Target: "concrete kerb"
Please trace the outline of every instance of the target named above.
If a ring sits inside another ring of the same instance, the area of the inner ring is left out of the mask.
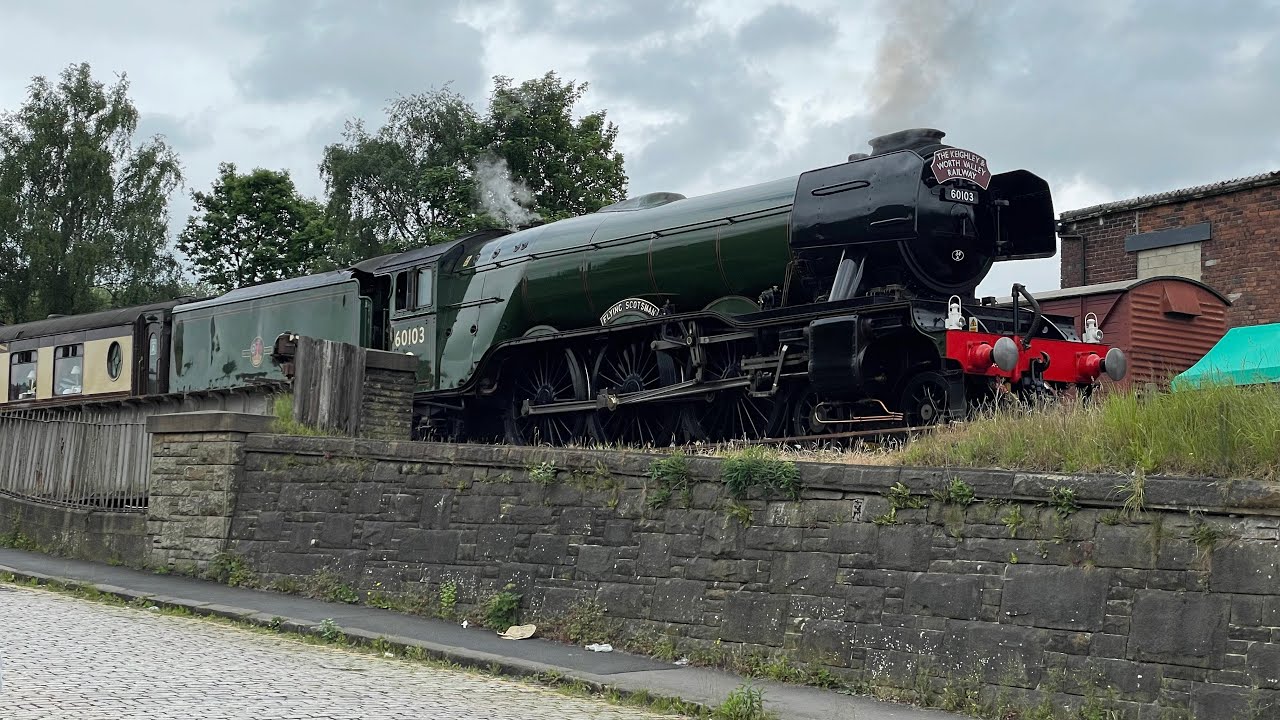
[[[398,636],[386,636],[335,624],[326,628],[323,623],[304,619],[265,615],[255,610],[193,601],[162,595],[155,595],[111,585],[86,582],[0,565],[0,572],[19,580],[57,588],[72,590],[88,589],[129,602],[146,601],[158,608],[182,610],[197,616],[217,617],[258,627],[324,639],[327,632],[335,630],[359,646],[370,647],[381,641],[387,647],[402,651],[414,648],[427,658],[451,663],[492,674],[516,678],[533,679],[547,686],[568,686],[575,683],[582,683],[596,693],[613,692],[622,697],[632,697],[643,694],[653,701],[677,701],[707,714],[714,711],[713,705],[705,698],[699,699],[656,693],[649,689],[631,688],[608,682],[599,676],[554,666]]]

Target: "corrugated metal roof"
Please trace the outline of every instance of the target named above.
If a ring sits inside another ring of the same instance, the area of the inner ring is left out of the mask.
[[[0,326],[0,342],[7,342],[24,338],[41,337],[85,330],[127,325],[135,321],[139,315],[155,311],[168,310],[185,301],[186,297],[157,303],[113,309],[93,313],[61,317],[12,325]]]
[[[1102,204],[1061,213],[1060,220],[1064,222],[1072,222],[1117,212],[1125,211],[1223,194],[1254,188],[1280,184],[1280,170],[1256,175],[1187,188],[1162,192],[1109,203]]]
[[[1177,281],[1193,284],[1203,288],[1218,297],[1227,305],[1231,305],[1230,301],[1218,291],[1203,283],[1190,278],[1179,276],[1155,276],[1141,279],[1131,279],[1091,285],[1070,287],[1056,290],[1030,293],[1037,301],[1061,299],[1118,292],[1125,292],[1148,283],[1163,281]],[[1012,305],[1012,296],[996,298],[996,305]]]

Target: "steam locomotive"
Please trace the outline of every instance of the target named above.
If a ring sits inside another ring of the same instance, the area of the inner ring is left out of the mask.
[[[830,436],[876,428],[928,425],[965,416],[975,407],[1008,396],[1029,397],[1095,388],[1103,375],[1122,379],[1127,363],[1121,350],[1075,337],[1073,318],[1045,316],[1025,288],[1015,284],[1013,307],[998,307],[974,293],[994,262],[1053,256],[1057,229],[1047,182],[1023,169],[993,175],[982,155],[943,144],[941,130],[913,129],[874,138],[869,152],[797,176],[697,197],[658,192],[628,199],[590,214],[519,230],[487,229],[446,243],[373,259],[343,270],[236,290],[219,297],[167,307],[162,315],[165,393],[239,386],[282,377],[268,357],[273,339],[288,333],[333,339],[418,356],[415,428],[417,438],[521,443],[663,445],[678,441]]]

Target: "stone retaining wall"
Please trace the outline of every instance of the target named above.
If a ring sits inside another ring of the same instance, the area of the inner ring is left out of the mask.
[[[28,501],[0,493],[0,542],[24,548],[37,549],[59,555],[100,562],[139,566],[145,561],[147,547],[147,518],[141,513],[104,511],[72,508]]]
[[[206,562],[223,527],[229,528],[228,550],[242,557],[264,583],[296,584],[327,570],[363,592],[433,594],[446,582],[456,587],[460,609],[476,604],[509,585],[521,594],[526,617],[563,614],[586,601],[598,601],[632,633],[655,632],[670,636],[679,647],[781,653],[868,685],[980,691],[984,700],[1078,706],[1096,695],[1135,718],[1188,717],[1209,720],[1280,716],[1280,484],[1146,478],[1144,511],[1131,517],[1123,512],[1125,478],[804,464],[801,500],[734,500],[726,494],[720,459],[690,458],[693,483],[656,509],[661,484],[649,476],[655,455],[290,437],[247,433],[155,437],[170,466],[175,512],[152,523],[158,549],[172,559],[185,542],[191,559]],[[220,481],[179,470],[216,457],[228,461],[215,476],[243,457],[230,504]],[[910,490],[891,502],[888,490],[899,482]]]

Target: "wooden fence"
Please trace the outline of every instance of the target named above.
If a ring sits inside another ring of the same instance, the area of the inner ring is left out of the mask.
[[[35,501],[74,507],[143,512],[148,503],[151,449],[145,421],[149,415],[206,410],[229,410],[270,415],[274,410],[274,388],[257,390],[148,398],[144,402],[130,401],[43,409],[0,412],[0,493]]]
[[[146,505],[150,450],[145,417],[123,418],[117,412],[99,411],[68,412],[57,410],[33,410],[0,414],[0,491],[32,500],[68,505],[118,510],[141,509]]]
[[[360,346],[302,336],[293,340],[296,344],[293,383],[293,415],[295,420],[306,425],[347,435],[356,435],[360,425],[367,350]]]

